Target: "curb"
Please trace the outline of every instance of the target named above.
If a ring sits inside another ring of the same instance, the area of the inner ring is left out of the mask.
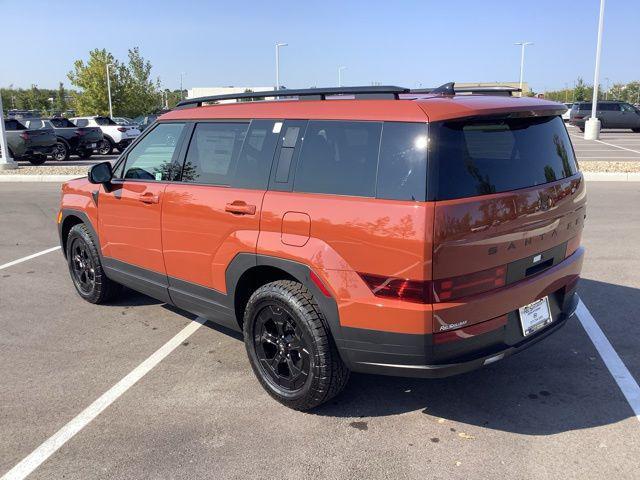
[[[76,174],[74,175],[34,175],[8,174],[0,175],[0,183],[7,182],[56,182],[61,183],[70,180],[87,176],[85,175]]]
[[[8,174],[4,175],[0,175],[0,183],[7,182],[56,182],[60,183],[86,176],[77,174],[73,175],[31,175]],[[640,182],[640,172],[582,172],[586,181],[636,181]]]

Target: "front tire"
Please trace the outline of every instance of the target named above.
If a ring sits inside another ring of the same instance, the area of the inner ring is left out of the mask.
[[[120,285],[107,278],[102,267],[97,248],[86,225],[80,223],[71,228],[67,237],[66,249],[67,261],[71,277],[78,294],[85,300],[91,303],[98,304],[104,303],[114,298],[122,291]]]
[[[640,133],[640,128],[633,128],[632,131],[636,133]]]
[[[275,399],[289,408],[302,411],[312,409],[329,400],[340,393],[348,381],[349,371],[341,359],[321,312],[310,291],[303,285],[295,281],[283,280],[267,284],[257,289],[250,298],[245,309],[243,330],[246,349],[253,371],[265,390]]]
[[[111,155],[113,151],[114,147],[113,143],[107,138],[103,138],[98,144],[97,149],[98,153],[102,155]]]
[[[64,142],[58,141],[54,147],[52,155],[53,159],[57,161],[65,161],[69,160],[70,154],[69,147]]]

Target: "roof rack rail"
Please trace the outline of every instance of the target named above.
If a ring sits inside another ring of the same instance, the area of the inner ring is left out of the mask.
[[[410,89],[396,86],[357,86],[353,87],[337,87],[321,88],[299,89],[288,89],[254,92],[208,96],[182,100],[177,104],[176,109],[187,108],[195,106],[199,107],[206,103],[228,100],[240,100],[263,99],[266,97],[298,97],[309,100],[325,100],[327,96],[352,95],[359,99],[398,99],[400,94],[404,94],[411,93]]]
[[[459,93],[465,93],[491,95],[502,95],[509,96],[522,91],[519,87],[515,87],[498,85],[494,86],[479,86],[455,87],[455,82],[449,82],[435,88],[412,89],[410,93],[420,94],[443,95],[447,96]]]

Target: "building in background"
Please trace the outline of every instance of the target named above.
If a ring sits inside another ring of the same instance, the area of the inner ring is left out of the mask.
[[[187,98],[195,98],[207,96],[211,96],[231,94],[255,92],[272,91],[273,87],[270,86],[266,87],[262,86],[247,86],[241,87],[230,86],[226,87],[195,87],[187,90]],[[235,102],[235,100],[221,101],[220,103],[226,103]],[[271,100],[273,97],[269,97]]]
[[[455,86],[460,88],[467,87],[482,87],[499,86],[503,86],[519,88],[520,84],[519,82],[472,82],[466,83],[460,82],[456,82]],[[527,96],[531,91],[527,82],[523,82],[521,96]],[[517,93],[514,95],[517,96]]]

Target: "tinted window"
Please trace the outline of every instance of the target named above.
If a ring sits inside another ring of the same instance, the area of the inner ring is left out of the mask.
[[[310,121],[306,130],[294,182],[294,190],[305,192],[323,193],[372,197],[375,193],[377,162],[382,123],[366,122]]]
[[[542,184],[570,176],[577,172],[577,167],[568,135],[560,117],[518,119],[436,122],[430,125],[429,144],[435,179],[434,193],[437,199],[449,199],[502,192]]]
[[[26,127],[16,120],[5,120],[5,129],[8,130],[24,130],[27,128]]]
[[[234,187],[254,189],[265,189],[267,188],[271,166],[277,141],[277,133],[274,133],[274,126],[275,122],[271,120],[256,120],[252,121],[241,151],[239,157],[235,175],[232,183]]]
[[[426,196],[427,162],[427,124],[385,122],[383,128],[377,179],[377,186],[376,197],[390,199],[424,201]]]
[[[76,126],[81,127],[85,127],[89,125],[89,123],[88,119],[76,119],[75,122]]]
[[[174,154],[185,125],[181,123],[168,123],[160,124],[134,146],[127,156],[124,178],[162,181],[173,179],[175,172],[172,162]]]
[[[581,103],[583,104],[579,104],[579,110],[584,111],[590,111],[592,108],[592,104],[590,103]]]
[[[632,106],[628,104],[621,104],[621,107],[622,111],[627,112],[636,112],[636,109]]]
[[[603,104],[598,104],[598,109],[602,111],[620,111],[620,105],[616,103],[601,103]]]
[[[113,120],[107,117],[96,117],[95,120],[98,125],[103,126],[113,125],[117,125]]]
[[[182,174],[182,181],[187,182],[202,183],[218,185],[229,185],[234,172],[234,168],[249,125],[245,123],[199,123],[195,127],[188,150]]]
[[[45,122],[42,120],[37,119],[39,120],[27,120],[25,123],[28,129],[40,129],[45,128]]]

